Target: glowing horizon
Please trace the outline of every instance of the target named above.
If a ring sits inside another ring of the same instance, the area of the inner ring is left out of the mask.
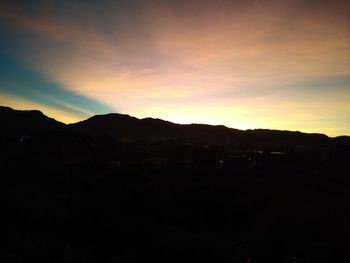
[[[139,118],[152,117],[179,123],[206,123],[241,129],[261,128],[319,133],[324,133],[330,136],[350,135],[350,20],[348,16],[350,5],[347,1],[328,1],[294,0],[272,1],[267,4],[255,1],[195,0],[181,1],[140,1],[33,1],[29,4],[11,2],[0,4],[0,34],[4,40],[0,45],[0,104],[20,109],[35,107],[51,117],[64,122],[75,122],[97,114],[113,112],[128,114]]]

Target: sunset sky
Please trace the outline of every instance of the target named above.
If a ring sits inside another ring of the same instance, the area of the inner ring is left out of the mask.
[[[196,123],[219,124],[241,129],[264,128],[324,133],[331,136],[350,135],[350,1],[281,0],[275,1],[185,0],[65,1],[0,1],[0,104],[19,109],[39,109],[49,116],[67,123],[83,120],[93,115],[113,112],[124,113],[141,118],[150,117],[159,118],[179,123]]]

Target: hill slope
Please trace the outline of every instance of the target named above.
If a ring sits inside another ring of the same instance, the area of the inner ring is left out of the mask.
[[[28,135],[43,131],[59,131],[83,133],[92,136],[96,136],[106,134],[134,140],[152,140],[171,139],[185,141],[223,145],[253,145],[266,146],[285,145],[283,146],[293,145],[310,146],[325,145],[331,142],[335,142],[343,144],[350,144],[350,136],[340,136],[336,138],[330,138],[323,134],[309,134],[300,132],[262,129],[250,130],[243,131],[226,127],[222,125],[217,126],[201,124],[177,124],[159,119],[148,118],[140,119],[127,115],[114,113],[102,115],[96,115],[83,121],[76,123],[67,125],[46,116],[40,111],[32,110],[26,111],[16,110],[6,107],[0,106],[0,123],[2,123],[1,134],[24,135]]]
[[[147,118],[143,119],[138,119],[129,115],[115,114],[108,114],[104,115],[97,115],[83,121],[73,124],[67,125],[72,129],[77,131],[86,133],[94,136],[103,134],[107,134],[136,140],[165,139],[174,139],[188,141],[207,143],[242,145],[242,144],[277,145],[283,144],[294,145],[298,144],[303,145],[320,145],[327,144],[331,140],[328,136],[321,134],[309,134],[298,132],[260,129],[243,131],[226,127],[221,125],[217,126],[201,124],[191,124],[181,125],[158,119]]]
[[[0,112],[1,134],[25,135],[29,135],[41,131],[48,131],[60,129],[64,128],[66,125],[53,119],[48,117],[41,112],[36,110],[15,110],[8,107],[0,106]]]

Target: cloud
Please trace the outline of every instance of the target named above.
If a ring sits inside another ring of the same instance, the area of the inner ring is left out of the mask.
[[[3,96],[18,97],[26,101],[30,101],[35,104],[53,108],[61,112],[65,112],[71,116],[79,117],[80,119],[89,117],[97,113],[106,113],[111,112],[114,110],[94,100],[74,93],[68,90],[64,89],[58,85],[50,82],[44,77],[38,73],[32,70],[27,68],[16,61],[10,56],[0,52],[0,92]],[[64,118],[64,116],[58,116],[58,119]]]
[[[18,110],[32,110],[34,109],[42,111],[44,114],[57,120],[66,123],[73,123],[77,122],[81,120],[81,116],[73,113],[70,113],[69,111],[57,109],[57,108],[34,102],[34,101],[30,100],[20,97],[0,92],[0,104],[4,106],[8,106]]]
[[[65,1],[61,4],[40,2],[28,11],[19,5],[7,4],[0,15],[3,19],[22,35],[23,44],[29,51],[16,53],[24,63],[45,76],[52,82],[75,94],[93,99],[111,108],[140,117],[150,115],[175,121],[181,119],[192,122],[220,122],[233,127],[265,127],[269,125],[278,128],[304,127],[309,130],[305,123],[315,119],[314,129],[318,130],[317,122],[321,123],[318,117],[319,103],[326,100],[327,106],[323,113],[330,123],[336,114],[349,117],[348,111],[341,110],[338,106],[342,100],[336,93],[322,91],[339,84],[338,76],[348,76],[350,72],[350,20],[346,14],[350,4],[344,1],[272,1],[268,4],[257,1],[192,1],[104,1],[97,3],[77,1]],[[344,98],[349,97],[350,92],[345,86],[341,91]],[[280,112],[294,114],[287,121]],[[300,99],[305,94],[312,102]],[[299,111],[287,110],[292,106]],[[311,85],[315,86],[315,90],[307,88]],[[345,126],[335,120],[336,125]],[[350,132],[348,127],[343,130]],[[328,83],[322,82],[326,78]]]

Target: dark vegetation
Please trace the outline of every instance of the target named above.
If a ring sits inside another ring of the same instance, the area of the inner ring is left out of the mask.
[[[346,136],[332,138],[319,134],[307,134],[296,132],[265,130],[240,131],[220,126],[198,125],[179,125],[155,119],[137,119],[126,115],[112,114],[93,117],[86,121],[68,126],[48,118],[38,111],[17,111],[2,107],[0,111],[1,130],[0,153],[1,162],[0,199],[2,213],[0,256],[0,262],[227,262],[347,262],[345,238],[349,235],[349,183],[350,139]]]

